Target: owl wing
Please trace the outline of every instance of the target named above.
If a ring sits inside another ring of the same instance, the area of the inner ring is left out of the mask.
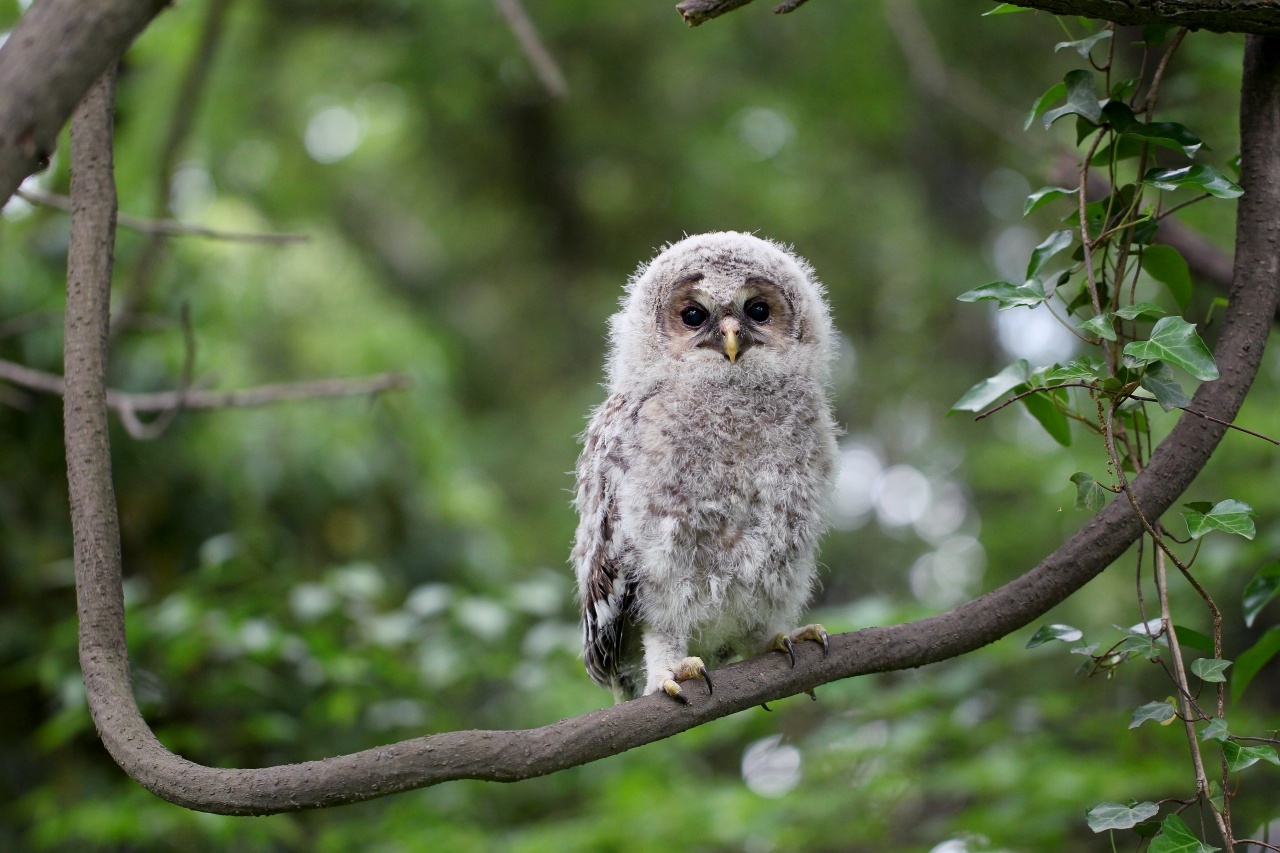
[[[580,517],[573,553],[582,611],[585,666],[592,680],[603,686],[632,692],[622,672],[624,654],[636,614],[636,582],[629,569],[635,554],[619,530],[616,495],[620,479],[626,468],[624,431],[630,406],[624,396],[614,394],[597,410],[585,434],[584,449],[578,463],[576,504]]]

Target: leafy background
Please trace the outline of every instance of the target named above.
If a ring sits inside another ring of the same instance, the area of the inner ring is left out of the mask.
[[[163,742],[192,760],[226,766],[302,761],[441,730],[534,727],[608,703],[582,672],[567,550],[572,533],[571,472],[585,415],[599,400],[605,325],[628,274],[661,243],[704,230],[747,229],[794,243],[825,279],[844,343],[833,392],[845,433],[842,477],[815,615],[835,631],[934,614],[1023,572],[1079,525],[1072,472],[1106,478],[1102,445],[1081,433],[1061,449],[1018,407],[979,423],[945,413],[965,389],[1019,357],[1041,365],[1071,354],[1043,316],[955,302],[955,295],[1018,269],[1055,220],[1051,205],[1022,220],[1023,201],[1071,152],[1071,128],[1021,130],[1028,107],[1080,59],[1053,44],[1088,34],[1084,22],[1036,13],[980,18],[984,4],[814,3],[783,19],[754,6],[689,32],[665,3],[542,2],[529,8],[570,83],[570,98],[549,100],[491,5],[454,0],[230,2],[226,27],[172,176],[157,171],[182,75],[201,34],[207,3],[187,2],[166,11],[127,54],[119,96],[117,168],[122,211],[149,215],[158,195],[180,219],[228,229],[303,231],[310,242],[287,248],[185,239],[168,243],[140,324],[117,338],[110,384],[133,391],[171,388],[182,366],[181,305],[191,305],[200,374],[225,387],[403,369],[413,389],[376,398],[184,415],[154,443],[113,432],[136,694]],[[1183,736],[1176,726],[1127,729],[1134,708],[1171,691],[1156,667],[1124,666],[1109,680],[1080,678],[1064,644],[1024,650],[1032,629],[930,669],[857,679],[722,721],[596,764],[513,785],[460,782],[340,809],[249,820],[196,814],[159,801],[125,778],[99,747],[79,683],[59,402],[0,385],[0,843],[8,849],[621,850],[1111,850],[1084,822],[1088,806],[1192,794]],[[67,217],[11,201],[0,226],[0,357],[59,373]],[[1188,500],[1242,499],[1259,513],[1256,540],[1209,536],[1197,566],[1227,614],[1227,658],[1277,622],[1274,607],[1245,629],[1238,599],[1247,579],[1280,551],[1276,453],[1257,440],[1231,435]],[[1222,170],[1238,148],[1235,115],[1242,38],[1195,33],[1168,75],[1161,116],[1193,126]],[[1138,619],[1128,557],[1048,617],[1110,643]],[[1275,819],[1276,767],[1251,767],[1234,807],[1241,832]],[[1233,730],[1275,728],[1280,689],[1272,663],[1232,713]],[[1280,435],[1279,359],[1271,352],[1240,423]],[[1229,248],[1233,203],[1188,207],[1186,221]],[[136,278],[146,239],[120,232],[116,302]],[[67,191],[66,139],[38,187]],[[1191,595],[1175,588],[1181,622],[1208,631]],[[1215,294],[1201,286],[1185,316],[1202,322]],[[943,89],[925,72],[931,38],[947,75]],[[10,27],[26,3],[0,2],[0,27]]]

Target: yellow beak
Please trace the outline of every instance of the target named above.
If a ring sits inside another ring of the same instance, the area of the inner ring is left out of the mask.
[[[731,328],[725,331],[723,349],[731,363],[735,363],[739,350],[739,345],[736,330]]]

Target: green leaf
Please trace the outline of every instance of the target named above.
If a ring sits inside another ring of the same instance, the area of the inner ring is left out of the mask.
[[[1205,145],[1202,140],[1185,126],[1175,122],[1159,122],[1145,123],[1138,120],[1128,106],[1119,100],[1110,100],[1104,108],[1102,113],[1117,133],[1145,142],[1180,151],[1190,158]]]
[[[1212,167],[1204,164],[1197,164],[1174,169],[1153,168],[1144,175],[1142,183],[1162,190],[1171,191],[1181,187],[1190,187],[1197,188],[1219,198],[1236,198],[1243,194],[1242,188]]]
[[[1068,642],[1073,642],[1081,639],[1083,635],[1081,631],[1073,626],[1062,624],[1051,624],[1043,626],[1036,631],[1025,646],[1026,649],[1031,649],[1053,640]]]
[[[1021,403],[1059,445],[1066,447],[1071,445],[1070,425],[1067,417],[1055,402],[1055,394],[1065,395],[1064,391],[1047,391],[1022,397]]]
[[[1061,42],[1056,44],[1054,49],[1055,53],[1065,48],[1070,48],[1075,50],[1082,58],[1088,59],[1092,48],[1100,41],[1112,38],[1112,31],[1107,29],[1086,37],[1082,39],[1074,41]]]
[[[1077,487],[1075,509],[1096,512],[1102,508],[1112,495],[1086,472],[1077,472],[1071,476],[1071,480]]]
[[[1070,246],[1073,241],[1074,231],[1062,230],[1051,233],[1042,243],[1038,245],[1032,253],[1028,267],[1026,276],[1029,280],[1034,279],[1048,259]]]
[[[1121,830],[1130,829],[1137,824],[1157,815],[1160,809],[1155,803],[1149,802],[1138,803],[1131,807],[1115,802],[1104,802],[1086,811],[1089,828],[1096,833],[1111,830]]]
[[[1189,509],[1181,512],[1192,538],[1197,539],[1214,530],[1242,536],[1247,539],[1253,539],[1256,534],[1256,528],[1252,516],[1257,514],[1249,505],[1239,501],[1229,499],[1220,502],[1212,507],[1206,502],[1199,502],[1184,504]]]
[[[1097,98],[1092,71],[1077,69],[1066,73],[1063,82],[1065,88],[1066,102],[1064,106],[1045,112],[1042,118],[1044,127],[1048,128],[1056,121],[1066,115],[1078,115],[1097,125],[1101,119],[1101,105]]]
[[[1265,565],[1258,570],[1246,586],[1242,597],[1244,616],[1246,627],[1251,627],[1260,611],[1280,592],[1280,560]]]
[[[1226,682],[1225,670],[1232,665],[1232,661],[1222,659],[1202,658],[1194,661],[1191,666],[1192,672],[1205,682],[1212,683]]]
[[[1220,849],[1202,842],[1194,835],[1184,821],[1176,815],[1168,815],[1161,824],[1161,833],[1155,838],[1147,849],[1147,853],[1215,853]]]
[[[1160,649],[1151,635],[1140,633],[1132,633],[1114,648],[1116,653],[1136,653],[1148,660],[1153,661],[1160,655]]]
[[[980,412],[1012,390],[1026,383],[1030,368],[1026,360],[1021,359],[1007,367],[998,374],[974,385],[951,407],[951,412],[960,411]]]
[[[1214,655],[1214,644],[1212,638],[1201,632],[1182,625],[1175,625],[1174,627],[1181,646],[1190,648],[1210,656]]]
[[[1188,265],[1179,252],[1171,246],[1153,245],[1145,248],[1142,252],[1142,269],[1152,278],[1165,285],[1174,299],[1180,311],[1185,311],[1190,300],[1193,288]]]
[[[1139,78],[1128,78],[1116,81],[1112,86],[1110,92],[1111,99],[1117,101],[1123,101],[1128,99],[1137,89]]]
[[[1105,370],[1100,360],[1094,359],[1084,356],[1079,356],[1063,365],[1054,367],[1045,377],[1046,383],[1056,383],[1091,380],[1105,377]]]
[[[1273,626],[1253,646],[1235,657],[1235,672],[1232,682],[1232,702],[1238,702],[1245,689],[1257,674],[1280,650],[1280,626]]]
[[[1067,92],[1066,84],[1060,82],[1053,85],[1035,101],[1024,123],[1024,130],[1029,129],[1034,120],[1046,110],[1049,105],[1066,96]]]
[[[1076,324],[1076,328],[1109,341],[1116,341],[1117,337],[1113,324],[1114,315],[1110,312],[1105,312],[1101,314],[1080,322]]]
[[[999,311],[1015,307],[1033,307],[1044,302],[1047,298],[1042,283],[1036,278],[1022,285],[1016,285],[1002,281],[993,282],[966,292],[957,297],[958,302],[973,302],[985,300],[992,300],[998,303]]]
[[[1142,42],[1149,46],[1156,46],[1163,43],[1167,37],[1168,33],[1178,26],[1176,24],[1168,23],[1154,23],[1145,25],[1142,30]]]
[[[1204,381],[1216,380],[1219,374],[1211,353],[1196,332],[1195,326],[1179,317],[1162,317],[1155,325],[1148,340],[1131,342],[1125,346],[1123,353],[1142,364],[1158,361],[1164,361],[1179,367],[1197,379]]]
[[[1141,386],[1152,393],[1163,410],[1167,412],[1187,406],[1191,401],[1174,377],[1170,368],[1163,362],[1157,361],[1148,365],[1141,380]]]
[[[1200,738],[1203,743],[1212,740],[1224,742],[1228,739],[1229,735],[1227,728],[1226,720],[1222,718],[1215,718],[1202,730]]]
[[[1165,316],[1168,312],[1156,304],[1148,301],[1143,301],[1119,308],[1115,312],[1116,316],[1126,320],[1134,320],[1140,318],[1149,318],[1153,319]]]
[[[1032,11],[1030,8],[1006,3],[1001,3],[996,7],[981,15],[982,17]]]
[[[1039,189],[1029,195],[1024,205],[1023,217],[1028,215],[1035,210],[1056,199],[1068,195],[1074,195],[1079,189],[1047,186]]]
[[[1172,720],[1176,715],[1175,707],[1167,700],[1145,704],[1134,711],[1129,729],[1136,728],[1146,721],[1151,720],[1162,723]]]
[[[1262,760],[1268,761],[1273,764],[1280,765],[1280,756],[1278,756],[1274,747],[1267,745],[1243,746],[1232,740],[1228,740],[1222,743],[1222,749],[1230,771],[1235,772],[1242,770]]]

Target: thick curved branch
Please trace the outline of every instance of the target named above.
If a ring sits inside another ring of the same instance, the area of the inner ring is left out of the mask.
[[[110,187],[110,87],[101,86],[80,110],[73,128],[73,228],[69,272],[66,401],[66,440],[81,628],[81,659],[91,712],[107,749],[129,775],[162,798],[193,809],[230,814],[262,814],[338,805],[461,778],[512,781],[548,774],[665,738],[706,722],[845,677],[926,665],[972,651],[1029,624],[1099,574],[1141,535],[1142,525],[1125,497],[1113,501],[1038,566],[1013,582],[942,615],[902,625],[867,629],[833,637],[827,659],[808,644],[797,650],[798,666],[790,668],[782,655],[769,655],[719,669],[713,697],[696,681],[687,686],[692,703],[681,707],[660,694],[525,731],[468,731],[437,734],[330,759],[259,769],[226,769],[201,766],[168,752],[143,721],[131,691],[125,643],[117,519],[110,475],[105,386],[107,304],[114,197]],[[1280,294],[1280,145],[1280,39],[1249,38],[1242,92],[1242,169],[1234,284],[1216,353],[1221,379],[1199,386],[1194,407],[1226,422],[1234,418],[1256,374]],[[1147,518],[1158,518],[1185,491],[1216,449],[1226,427],[1201,418],[1183,417],[1152,455],[1149,465],[1132,483],[1132,496]]]
[[[1006,0],[1014,5],[1066,15],[1078,15],[1129,25],[1168,23],[1197,29],[1270,35],[1280,35],[1280,6],[1272,0]],[[675,7],[689,26],[696,26],[747,4],[752,0],[683,0]],[[775,14],[786,14],[802,4],[789,0],[773,8]]]
[[[39,0],[19,21],[0,50],[0,203],[9,198],[27,176],[47,166],[60,131],[93,82],[122,55],[133,40],[167,4],[170,0]]]

